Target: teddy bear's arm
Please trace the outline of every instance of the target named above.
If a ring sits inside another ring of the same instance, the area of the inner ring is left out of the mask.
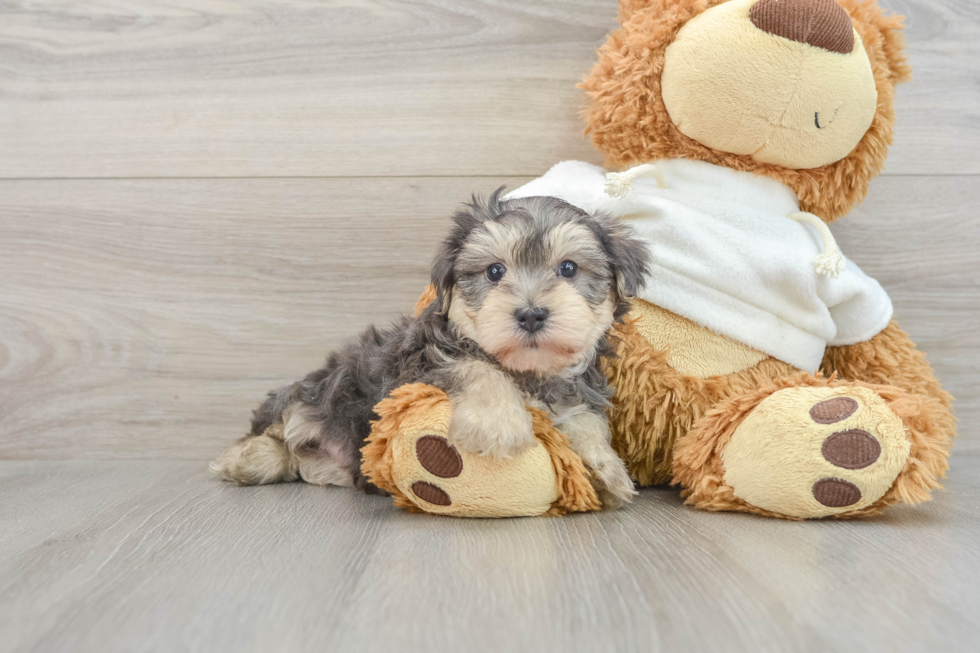
[[[836,372],[839,377],[845,380],[895,386],[914,393],[928,396],[939,400],[945,409],[946,418],[940,426],[951,438],[955,433],[955,421],[952,415],[952,396],[942,388],[925,356],[893,319],[885,329],[868,341],[851,345],[827,347],[820,371],[828,376]]]

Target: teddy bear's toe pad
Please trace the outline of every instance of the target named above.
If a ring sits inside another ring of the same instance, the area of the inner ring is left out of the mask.
[[[463,461],[457,449],[449,443],[446,438],[433,435],[428,435],[417,439],[416,444],[416,456],[423,468],[439,478],[454,478],[459,476],[463,469]]]
[[[832,508],[841,508],[854,505],[860,501],[862,497],[860,490],[857,486],[850,482],[835,478],[828,478],[817,481],[814,485],[812,491],[814,497],[820,504]]]
[[[837,432],[828,437],[821,446],[821,451],[824,458],[833,465],[846,469],[862,469],[869,466],[878,460],[881,453],[881,447],[877,439],[867,431],[860,429],[850,429]]]
[[[849,397],[835,397],[835,398],[822,401],[816,404],[810,409],[809,414],[814,421],[821,424],[831,424],[839,422],[848,417],[858,410],[859,406],[856,400]]]
[[[451,506],[452,502],[448,494],[443,490],[434,484],[423,481],[417,481],[411,485],[412,491],[417,498],[428,503],[439,506]]]
[[[863,386],[788,388],[775,393],[761,402],[735,431],[722,453],[726,483],[731,486],[736,497],[752,505],[775,513],[802,518],[825,517],[868,507],[884,495],[904,467],[909,455],[910,446],[901,421],[875,392]]]

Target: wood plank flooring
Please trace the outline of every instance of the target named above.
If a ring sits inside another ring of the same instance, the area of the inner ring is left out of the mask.
[[[386,499],[302,484],[240,488],[211,479],[199,463],[169,461],[29,461],[0,463],[0,614],[1,650],[100,653],[151,651],[566,651],[730,651],[795,653],[837,651],[971,651],[980,639],[980,546],[977,539],[980,480],[980,443],[970,443],[957,452],[947,489],[922,508],[898,507],[875,521],[795,523],[744,515],[703,513],[683,507],[674,489],[645,489],[635,503],[616,513],[515,520],[460,520],[395,512]]]

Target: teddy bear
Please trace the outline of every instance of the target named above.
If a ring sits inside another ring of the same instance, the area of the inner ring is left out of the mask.
[[[711,511],[737,511],[787,519],[846,518],[875,514],[891,504],[925,502],[944,476],[955,430],[951,396],[941,388],[926,359],[895,320],[887,292],[841,252],[828,226],[865,198],[871,180],[882,171],[894,128],[894,87],[911,76],[903,51],[902,16],[886,15],[874,0],[619,0],[620,27],[610,35],[582,86],[587,93],[586,132],[614,173],[584,162],[564,161],[507,197],[555,196],[587,211],[611,214],[630,222],[649,245],[654,262],[645,286],[612,334],[616,353],[602,362],[615,393],[608,411],[614,447],[639,485],[677,484],[688,505]],[[436,411],[430,405],[441,391],[424,386],[384,401],[364,455],[364,474],[395,496],[396,504],[416,510],[470,516],[557,514],[595,510],[601,503],[588,482],[588,472],[542,413],[534,416],[539,446],[518,459],[498,461],[460,453],[452,446],[444,398]],[[541,485],[535,502],[520,498],[531,478]],[[418,443],[440,440],[438,456]],[[434,300],[428,290],[419,306]]]

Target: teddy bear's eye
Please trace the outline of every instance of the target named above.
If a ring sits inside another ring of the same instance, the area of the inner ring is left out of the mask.
[[[576,263],[567,259],[559,265],[558,272],[560,276],[571,279],[577,275],[578,267]]]
[[[487,269],[486,274],[488,279],[492,282],[499,282],[503,277],[506,271],[505,266],[499,263],[493,263]]]

